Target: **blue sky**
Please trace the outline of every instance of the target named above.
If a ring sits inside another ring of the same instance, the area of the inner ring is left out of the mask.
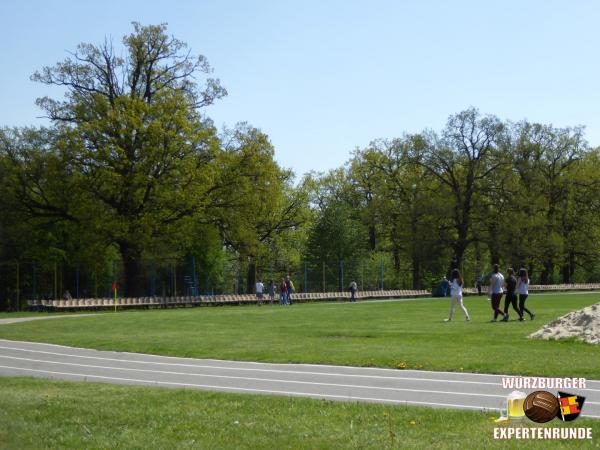
[[[324,1],[126,1],[5,1],[0,8],[2,69],[0,73],[0,126],[42,125],[34,99],[42,95],[57,95],[56,91],[28,80],[35,70],[63,59],[81,42],[101,43],[106,35],[116,42],[131,31],[131,20],[147,24],[169,22],[169,32],[189,44],[195,53],[205,54],[230,95],[205,111],[220,128],[244,120],[268,133],[275,147],[277,162],[300,175],[311,170],[323,171],[343,165],[355,147],[365,147],[373,139],[394,137],[428,128],[441,130],[448,116],[471,106],[511,121],[524,119],[561,126],[585,125],[587,139],[593,147],[600,145],[600,35],[597,24],[600,17],[600,2],[578,0],[568,1]]]

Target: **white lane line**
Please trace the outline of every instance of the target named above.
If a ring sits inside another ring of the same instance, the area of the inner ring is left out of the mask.
[[[69,354],[11,347],[0,346],[1,349],[58,356],[116,362],[122,363],[145,364],[161,365],[177,367],[185,367],[203,369],[226,370],[233,370],[253,372],[264,372],[305,375],[330,376],[356,378],[378,379],[391,380],[423,382],[453,383],[482,385],[499,386],[501,382],[485,382],[461,380],[451,380],[432,378],[386,376],[340,373],[318,372],[287,370],[249,368],[226,366],[219,366],[196,364],[171,363],[152,361],[143,361],[91,356]],[[580,389],[584,391],[600,392],[600,389]],[[345,368],[342,366],[326,366],[336,368]],[[311,365],[314,367],[321,367],[317,365]],[[142,354],[134,354],[136,355],[145,356]],[[260,365],[264,363],[253,363]],[[585,380],[588,382],[593,380]]]
[[[139,364],[144,364],[163,365],[177,367],[184,367],[223,370],[234,370],[256,372],[265,372],[295,374],[316,375],[364,378],[412,381],[429,381],[445,383],[452,383],[471,384],[500,386],[499,382],[494,383],[462,380],[450,380],[407,377],[399,377],[342,373],[314,372],[290,370],[247,368],[224,366],[219,366],[196,364],[189,364],[173,363],[150,361],[142,361],[80,355],[73,355],[61,353],[26,349],[15,348],[0,346],[0,349],[18,351],[76,358]]]
[[[397,369],[371,367],[341,366],[322,364],[293,364],[245,361],[236,361],[207,358],[202,358],[201,361],[209,361],[219,363],[237,363],[247,365],[289,367],[306,367],[331,368],[344,370],[377,371],[381,372],[398,373]],[[412,370],[402,370],[403,373],[431,374],[445,374],[457,376],[470,376],[500,378],[504,377],[509,378],[565,378],[563,377],[534,377],[518,375],[498,374],[490,374],[465,372]],[[75,350],[105,352],[116,352],[108,350],[98,350],[87,348],[74,347],[57,344],[44,343],[38,342],[16,341],[0,339],[1,342],[28,344],[63,348],[69,350]],[[181,357],[156,355],[128,352],[117,352],[126,355],[130,355],[151,358],[183,360],[187,360],[194,361],[194,358],[187,358]],[[431,379],[435,381],[448,382],[484,384],[495,385],[500,381],[492,383],[458,380],[436,379]],[[93,358],[102,359],[99,357],[95,357],[46,352],[52,354],[85,358]],[[248,368],[240,368],[233,366],[224,367],[218,366],[205,366],[221,369],[234,368],[240,370],[256,370]],[[15,350],[34,352],[39,351],[29,349],[5,347],[0,346],[0,348]],[[338,374],[342,376],[372,377],[369,375]],[[158,364],[177,365],[176,363],[167,363],[147,361],[143,362]],[[392,377],[378,376],[382,378],[395,378],[400,379],[413,380],[413,378]],[[586,383],[600,383],[600,380],[586,379]],[[296,373],[296,372],[284,369],[282,371],[290,373]],[[269,371],[277,371],[277,369],[259,369]],[[326,373],[314,372],[316,374],[329,375]],[[297,371],[301,373],[313,374],[310,372]],[[421,378],[414,378],[414,380],[421,380]],[[114,359],[118,361],[124,361],[126,360]],[[187,366],[180,363],[179,366]],[[130,362],[141,362],[133,360]],[[205,367],[191,365],[195,367]]]
[[[435,381],[449,383],[457,383],[491,385],[497,386],[501,381],[491,382],[486,382],[429,378],[420,378],[343,373],[312,372],[283,369],[259,369],[231,366],[218,366],[162,362],[158,361],[142,361],[69,354],[2,346],[0,344],[0,349],[46,354],[70,357],[136,363],[143,363],[186,367],[213,368],[223,370],[232,369],[250,371],[259,371],[331,376],[342,376],[366,378],[395,379],[413,381]],[[378,371],[382,372],[399,373],[396,369],[369,367],[341,366],[322,364],[293,364],[245,361],[236,361],[205,358],[199,359],[128,352],[116,352],[122,354],[149,358],[197,361],[209,361],[219,363],[233,363],[258,366],[299,367],[333,368],[343,370]],[[564,377],[539,377],[516,375],[475,373],[467,372],[409,370],[401,371],[405,373],[428,374],[445,374],[457,376],[471,376],[499,378],[566,378]],[[0,342],[5,342],[13,344],[21,344],[57,347],[69,350],[76,350],[115,353],[115,351],[73,347],[56,344],[0,339]],[[586,379],[586,383],[600,383],[600,380]],[[585,389],[595,391],[597,389]]]
[[[344,366],[323,364],[296,364],[276,363],[249,361],[236,361],[208,358],[202,358],[201,361],[210,361],[220,363],[240,363],[246,365],[255,365],[264,366],[268,365],[275,366],[295,366],[325,368],[345,369],[348,370],[357,369],[363,371],[378,371],[383,372],[398,373],[397,369],[373,367]],[[16,341],[0,339],[0,342],[6,342],[12,344],[19,344],[47,346],[63,348],[69,350],[95,351],[102,352],[116,352],[113,350],[99,350],[87,348],[75,347],[56,344],[38,342]],[[448,374],[457,376],[466,375],[470,376],[491,377],[516,376],[514,375],[490,374],[463,372],[439,371],[413,370],[410,369],[403,372],[442,374]],[[129,352],[117,352],[124,354],[145,357],[165,359],[188,360],[194,360],[194,358],[188,358],[164,355],[157,355]],[[33,350],[23,349],[19,348],[18,350],[29,351],[35,351]],[[0,346],[0,348],[15,349],[13,348]]]
[[[407,404],[437,406],[445,406],[453,408],[461,408],[482,410],[486,411],[497,410],[500,408],[490,408],[482,406],[464,405],[459,404],[428,402],[383,399],[381,398],[346,396],[330,394],[320,394],[305,392],[274,390],[247,388],[217,386],[200,384],[157,381],[152,381],[137,379],[104,376],[52,371],[37,369],[30,369],[0,365],[0,368],[58,375],[67,376],[77,376],[85,378],[95,378],[109,380],[123,381],[154,385],[190,387],[218,390],[225,390],[237,392],[255,392],[309,397],[367,401],[389,403],[402,405]]]
[[[143,384],[172,386],[189,387],[237,392],[253,392],[317,398],[351,400],[373,402],[386,403],[398,405],[414,405],[435,406],[466,409],[473,409],[483,411],[498,411],[500,408],[457,404],[433,402],[425,402],[401,400],[395,400],[367,397],[345,396],[329,394],[323,394],[307,393],[291,391],[285,391],[245,388],[237,388],[185,383],[153,381],[92,375],[57,372],[53,371],[34,369],[26,369],[15,367],[0,365],[0,368],[58,375],[77,376],[84,378],[95,378],[109,380],[135,382]],[[600,416],[582,414],[583,417],[600,419]]]
[[[483,397],[505,398],[505,395],[470,393],[429,390],[401,388],[381,387],[365,385],[357,385],[304,381],[275,379],[220,375],[215,375],[192,373],[153,370],[91,365],[80,364],[39,360],[24,358],[4,356],[0,355],[0,358],[11,359],[39,363],[45,363],[72,366],[88,368],[96,368],[100,369],[130,371],[183,376],[194,376],[225,379],[282,383],[322,386],[363,389],[369,389],[389,391],[409,392],[454,395],[459,395]]]
[[[294,364],[246,361],[236,361],[208,358],[201,358],[202,361],[208,361],[220,363],[238,363],[246,365],[271,366],[295,366],[325,368],[332,368],[346,370],[374,371],[394,373],[398,373],[397,369],[373,367],[344,366],[323,364]],[[46,346],[62,348],[69,350],[75,350],[105,352],[116,352],[113,350],[99,350],[88,348],[75,347],[56,344],[39,342],[17,341],[0,339],[0,342],[14,344],[20,344]],[[517,375],[485,374],[481,373],[438,371],[415,370],[403,370],[405,372],[431,374],[446,374],[458,376],[465,375],[469,376],[490,377],[497,377],[510,376],[514,377]],[[164,355],[157,355],[129,352],[118,352],[122,354],[151,358],[185,360],[194,360],[194,358],[188,358]],[[0,348],[27,351],[35,351],[29,349],[5,347],[0,346]],[[440,380],[443,381],[451,381],[449,380]]]
[[[371,386],[369,385],[358,385],[334,383],[316,382],[281,379],[261,378],[236,376],[228,375],[180,372],[130,368],[81,364],[33,359],[0,355],[1,358],[38,363],[54,364],[79,367],[138,372],[185,376],[192,376],[225,379],[280,383],[301,384],[320,386],[338,387],[360,389],[369,389],[389,391],[426,393],[453,395],[479,396],[484,397],[505,398],[507,395],[501,395],[477,393],[453,392],[446,391],[400,388]],[[598,405],[600,403],[587,401],[586,404]]]

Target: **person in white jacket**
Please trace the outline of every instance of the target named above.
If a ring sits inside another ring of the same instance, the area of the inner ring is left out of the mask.
[[[527,312],[532,320],[535,318],[535,314],[531,311],[525,307],[525,302],[528,296],[528,288],[530,280],[529,280],[527,271],[524,267],[519,270],[519,277],[517,281],[516,293],[519,295],[519,299],[520,321],[523,321],[523,316],[524,312]]]
[[[451,300],[450,311],[448,319],[445,319],[446,322],[450,322],[453,317],[455,305],[458,304],[462,310],[465,315],[466,320],[469,321],[470,317],[468,312],[463,303],[463,289],[464,281],[458,269],[453,269],[451,276],[450,288],[451,294]]]

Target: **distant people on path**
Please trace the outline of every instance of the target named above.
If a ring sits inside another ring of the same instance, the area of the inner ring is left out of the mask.
[[[523,313],[526,312],[530,315],[530,319],[534,321],[535,314],[531,311],[525,307],[525,302],[528,296],[528,287],[529,283],[528,272],[524,267],[519,270],[519,276],[517,281],[516,292],[519,296],[519,301],[520,321],[523,321]]]
[[[69,290],[67,289],[66,289],[63,294],[62,298],[65,300],[71,300],[72,298],[72,296]]]
[[[451,276],[451,282],[449,282],[451,293],[451,302],[449,316],[445,321],[448,322],[452,321],[455,306],[457,303],[462,310],[464,314],[467,321],[470,321],[470,317],[466,308],[463,303],[463,287],[464,281],[458,269],[453,269]]]
[[[290,305],[292,304],[292,294],[294,291],[294,285],[289,275],[288,275],[285,280],[287,291],[287,304]]]
[[[496,322],[499,315],[505,316],[504,312],[499,308],[503,293],[504,280],[504,276],[499,272],[499,264],[494,264],[493,268],[493,272],[490,278],[490,283],[488,292],[490,295],[491,302],[491,306],[494,311],[492,322]]]
[[[441,283],[441,292],[443,297],[445,297],[447,296],[450,285],[450,283],[446,277],[444,276]]]
[[[274,303],[275,293],[275,287],[274,282],[272,279],[269,281],[268,290],[270,301],[271,305],[272,304]]]
[[[256,295],[258,303],[258,306],[261,306],[263,301],[263,295],[264,285],[260,279],[259,280],[255,286]]]
[[[283,277],[279,286],[280,298],[280,304],[283,305],[287,305],[288,300],[287,293],[287,286],[286,281]]]
[[[356,302],[356,300],[357,296],[356,296],[358,288],[357,287],[357,283],[353,280],[350,284],[351,300],[352,302]]]
[[[517,280],[514,275],[514,271],[513,268],[508,268],[507,271],[508,276],[505,281],[506,290],[505,297],[504,314],[503,321],[507,322],[509,319],[509,312],[508,314],[509,306],[512,304],[513,309],[516,311],[520,318],[519,320],[523,320],[522,318],[522,314],[517,305],[517,297],[516,292]]]

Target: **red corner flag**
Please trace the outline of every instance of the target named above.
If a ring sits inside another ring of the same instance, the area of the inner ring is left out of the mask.
[[[112,290],[115,291],[116,291],[117,287],[117,282],[115,279],[112,284]]]

